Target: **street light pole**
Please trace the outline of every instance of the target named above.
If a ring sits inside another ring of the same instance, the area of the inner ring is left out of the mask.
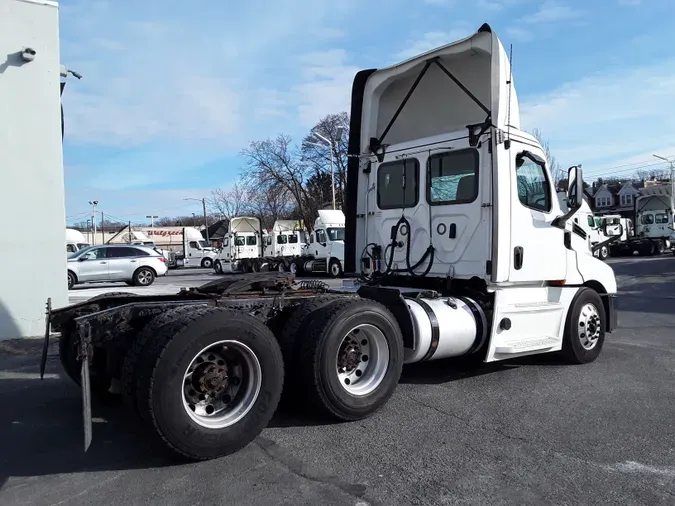
[[[657,158],[665,161],[669,163],[670,171],[670,190],[671,196],[670,197],[671,203],[671,212],[675,207],[675,168],[674,159],[670,159],[656,154],[652,155]]]
[[[345,127],[339,126],[337,128],[335,143],[328,139],[319,133],[317,132],[313,132],[313,135],[317,138],[325,142],[330,150],[330,162],[331,180],[332,200],[332,204],[334,211],[336,208],[335,185],[334,174],[334,150],[336,147],[336,143],[339,144]],[[308,144],[320,146],[322,145],[310,142]]]
[[[95,201],[89,201],[89,203],[92,207],[92,216],[93,230],[92,245],[95,245],[96,231],[96,206],[98,205],[98,201],[94,200]]]
[[[151,220],[151,228],[154,228],[154,219],[156,219],[159,217],[155,215],[148,215],[145,217]]]

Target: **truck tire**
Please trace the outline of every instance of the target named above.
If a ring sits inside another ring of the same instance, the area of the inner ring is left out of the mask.
[[[328,273],[331,278],[338,278],[342,276],[342,267],[340,262],[336,259],[331,259],[329,263]]]
[[[606,318],[604,306],[598,293],[591,289],[585,287],[580,289],[574,298],[569,309],[564,330],[562,354],[566,361],[573,364],[580,364],[593,362],[599,356],[605,340]]]
[[[139,359],[142,354],[147,342],[160,332],[169,331],[168,326],[171,325],[179,327],[183,325],[183,321],[179,321],[179,317],[191,312],[203,310],[204,306],[185,305],[173,308],[156,316],[148,323],[143,328],[139,333],[133,342],[124,358],[121,373],[122,397],[124,402],[130,410],[141,416],[137,403],[136,388],[137,368]]]
[[[657,239],[656,250],[656,254],[661,255],[665,253],[666,248],[665,243],[664,241],[659,239],[658,241]]]
[[[284,403],[289,403],[296,400],[297,386],[296,380],[299,376],[295,373],[294,358],[296,354],[296,344],[302,341],[301,335],[307,332],[308,317],[317,310],[337,300],[339,296],[333,295],[320,295],[309,298],[275,319],[271,326],[279,342],[283,355],[286,374],[284,382],[286,386],[282,395]]]
[[[605,260],[609,257],[609,251],[607,246],[602,246],[598,251],[598,257],[599,259],[604,261]]]
[[[294,368],[301,380],[299,384],[306,398],[320,411],[341,421],[353,421],[369,417],[380,409],[390,398],[397,386],[401,374],[403,362],[403,337],[396,319],[386,307],[374,301],[356,298],[334,301],[313,312],[306,323],[306,331],[298,334],[295,347]]]
[[[244,447],[259,435],[274,414],[283,388],[283,358],[275,337],[265,325],[251,315],[223,308],[202,308],[175,318],[176,325],[167,326],[146,343],[137,364],[136,384],[138,405],[144,418],[160,441],[174,454],[190,460],[205,460],[231,454]]]
[[[208,269],[212,268],[213,264],[213,260],[212,259],[207,257],[202,259],[201,266],[203,268]]]
[[[223,272],[222,264],[221,264],[220,260],[216,260],[214,263],[214,269],[217,274],[222,274]]]

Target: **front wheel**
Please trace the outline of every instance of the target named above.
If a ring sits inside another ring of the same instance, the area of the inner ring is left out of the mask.
[[[213,264],[213,262],[211,258],[204,258],[201,263],[201,267],[204,268],[208,269],[212,268]]]
[[[335,259],[330,260],[329,269],[329,273],[330,277],[335,278],[339,278],[342,274],[342,269],[341,265],[339,261]]]
[[[609,256],[609,251],[607,247],[608,246],[604,246],[600,248],[598,252],[599,259],[604,260],[606,260]]]
[[[658,240],[657,243],[656,248],[659,255],[663,254],[664,253],[666,248],[665,246],[665,242],[662,240]]]
[[[573,299],[567,317],[563,339],[563,355],[568,362],[578,364],[593,362],[599,355],[604,344],[606,327],[606,319],[604,306],[598,293],[589,288],[582,288]]]
[[[222,264],[221,264],[220,260],[216,260],[214,263],[214,269],[217,274],[222,274],[223,272]]]
[[[249,315],[226,309],[204,308],[179,315],[174,323],[166,327],[147,342],[136,367],[136,385],[139,410],[166,447],[176,454],[191,460],[205,460],[230,454],[244,447],[259,435],[271,418],[278,404],[283,386],[283,360],[277,341],[269,329],[257,319]]]
[[[306,396],[318,409],[339,420],[348,421],[363,419],[375,413],[388,401],[397,386],[401,374],[403,362],[403,339],[401,331],[395,318],[387,308],[376,302],[360,298],[347,300],[341,299],[321,307],[311,314],[305,326],[306,331],[296,336],[294,363],[301,380],[293,383],[300,385]]]
[[[73,288],[73,287],[76,283],[77,282],[75,274],[69,271],[68,272],[67,274],[68,278],[68,288],[69,290]]]

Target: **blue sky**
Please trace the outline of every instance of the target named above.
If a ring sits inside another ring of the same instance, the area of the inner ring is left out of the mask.
[[[283,132],[299,138],[324,114],[348,110],[352,79],[359,69],[385,66],[475,32],[484,21],[490,24],[506,46],[513,43],[514,75],[525,129],[541,128],[559,162],[566,167],[581,162],[588,177],[610,174],[628,176],[637,167],[658,162],[651,154],[675,155],[675,57],[671,48],[675,2],[648,0],[473,0],[300,0],[235,2],[156,0],[64,0],[60,2],[61,62],[85,76],[80,81],[70,78],[64,93],[65,128],[64,157],[68,222],[78,221],[90,208],[87,201],[97,199],[101,210],[122,219],[138,221],[148,214],[168,216],[198,212],[201,204],[182,201],[186,197],[208,197],[213,188],[226,188],[235,180],[241,161],[236,154],[249,142]]]

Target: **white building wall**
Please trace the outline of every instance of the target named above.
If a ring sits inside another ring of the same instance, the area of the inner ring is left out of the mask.
[[[64,242],[65,218],[59,82],[60,74],[58,8],[56,3],[27,0],[0,0],[0,210],[3,216],[15,216],[17,220],[5,221],[0,239],[0,340],[44,334],[45,304],[49,296],[56,307],[67,304],[66,257]],[[37,51],[33,61],[25,62],[20,55],[25,46]]]

